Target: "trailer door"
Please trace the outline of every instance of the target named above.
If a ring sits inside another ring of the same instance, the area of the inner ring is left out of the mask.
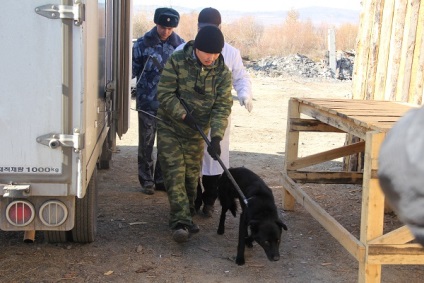
[[[20,181],[30,180],[37,176],[41,179],[63,178],[62,173],[68,171],[64,168],[70,165],[69,156],[73,147],[78,146],[80,140],[72,128],[72,88],[70,84],[70,75],[65,67],[71,58],[71,41],[68,37],[67,30],[72,29],[73,21],[68,21],[70,28],[58,21],[53,21],[36,13],[36,8],[44,5],[47,1],[21,0],[2,0],[3,11],[0,21],[1,30],[0,35],[1,44],[0,49],[0,126],[1,132],[0,147],[2,151],[0,161],[0,179],[2,174],[18,176]],[[59,0],[47,2],[59,5]],[[67,146],[60,146],[60,142]]]

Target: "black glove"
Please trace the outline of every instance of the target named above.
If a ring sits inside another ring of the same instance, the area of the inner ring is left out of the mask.
[[[211,157],[215,160],[219,159],[216,157],[219,156],[220,156],[221,152],[220,144],[221,138],[217,137],[214,137],[211,139],[210,146],[208,146],[207,150]]]
[[[183,120],[184,123],[192,129],[197,131],[196,124],[198,124],[196,120],[193,115],[192,115],[189,113],[188,112]]]

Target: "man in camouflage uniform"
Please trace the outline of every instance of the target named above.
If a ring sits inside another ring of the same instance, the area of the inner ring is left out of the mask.
[[[138,162],[138,174],[143,193],[150,194],[154,194],[154,189],[161,190],[165,189],[160,165],[157,161],[154,169],[153,154],[153,150],[157,127],[157,122],[155,118],[159,104],[157,97],[157,87],[161,74],[163,68],[167,60],[177,46],[185,41],[172,30],[179,25],[179,14],[176,10],[169,8],[159,8],[155,10],[154,21],[156,26],[135,42],[133,48],[133,53],[132,76],[137,78],[136,91],[136,104],[139,111],[138,116],[139,129]]]
[[[208,26],[199,31],[194,41],[188,42],[183,49],[173,53],[166,64],[158,86],[158,98],[160,105],[158,112],[158,141],[159,158],[164,174],[164,179],[170,204],[170,217],[169,224],[173,232],[173,239],[177,242],[186,242],[191,234],[198,232],[199,228],[192,220],[192,216],[195,212],[194,203],[201,163],[203,156],[204,142],[201,135],[195,126],[197,125],[207,134],[210,130],[211,145],[208,149],[209,154],[216,159],[220,152],[220,143],[226,129],[233,102],[231,92],[232,84],[230,71],[226,66],[221,52],[224,45],[224,38],[218,27]],[[186,111],[179,99],[184,100],[190,110]]]
[[[197,190],[197,197],[195,201],[195,208],[198,213],[203,212],[203,216],[212,217],[214,210],[214,204],[218,196],[218,180],[224,171],[220,164],[215,159],[214,161],[205,150],[203,158],[201,174]],[[227,66],[232,74],[232,81],[233,87],[237,94],[240,105],[245,107],[250,113],[253,108],[253,98],[250,77],[246,70],[239,50],[226,42],[221,53]],[[214,25],[221,29],[221,14],[216,8],[208,7],[201,10],[198,16],[198,30],[206,26]],[[229,158],[229,151],[231,118],[230,116],[228,125],[223,138],[220,144],[221,148],[221,160],[226,167],[230,167]],[[186,43],[177,47],[176,51],[182,49]],[[199,209],[203,205],[202,210]]]

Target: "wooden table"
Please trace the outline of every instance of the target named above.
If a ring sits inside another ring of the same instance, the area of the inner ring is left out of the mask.
[[[405,226],[383,234],[385,199],[379,184],[377,176],[378,164],[378,155],[381,144],[386,134],[397,120],[407,112],[412,106],[394,102],[384,101],[337,99],[291,98],[289,102],[288,114],[284,171],[281,180],[283,187],[283,209],[288,210],[294,210],[295,200],[302,205],[359,263],[358,282],[381,282],[381,264],[424,264],[424,250],[419,244],[409,243],[415,238]],[[359,240],[354,236],[329,214],[302,189],[302,183],[355,184],[362,184],[361,219]],[[299,143],[299,135],[301,131],[310,132],[339,132],[351,134],[360,138],[360,142],[304,157],[298,157]],[[364,151],[364,168],[362,172],[321,172],[300,170],[309,166],[332,160]]]

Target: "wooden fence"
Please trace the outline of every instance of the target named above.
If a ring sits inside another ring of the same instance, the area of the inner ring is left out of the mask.
[[[359,34],[358,34],[352,86],[353,98],[370,100],[386,100],[407,102],[419,105],[423,105],[424,57],[424,1],[416,0],[364,0],[360,21]]]

